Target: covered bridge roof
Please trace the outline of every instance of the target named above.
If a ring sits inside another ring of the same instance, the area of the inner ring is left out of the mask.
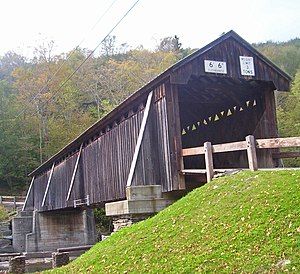
[[[291,77],[272,62],[260,53],[252,46],[233,31],[230,31],[222,36],[178,62],[166,70],[134,93],[108,114],[90,127],[84,132],[32,172],[29,176],[35,176],[49,169],[54,162],[60,161],[76,152],[80,148],[81,144],[88,144],[89,141],[99,136],[100,132],[104,130],[114,122],[127,113],[133,106],[137,100],[145,100],[149,92],[164,81],[168,80],[173,84],[184,84],[188,82],[190,76],[194,75],[198,76],[203,75],[203,71],[205,70],[203,62],[199,64],[199,58],[205,56],[205,58],[209,57],[211,52],[221,50],[230,52],[234,50],[238,51],[238,47],[233,47],[234,44],[238,44],[239,48],[243,48],[244,52],[236,52],[240,55],[244,55],[245,53],[253,59],[255,64],[255,75],[237,73],[231,70],[228,63],[228,69],[225,74],[214,74],[221,77],[229,77],[250,80],[261,80],[273,82],[275,89],[282,91],[288,91],[291,79]],[[234,66],[241,66],[237,60]],[[226,62],[228,60],[216,60]],[[219,45],[224,45],[220,48],[218,48]]]

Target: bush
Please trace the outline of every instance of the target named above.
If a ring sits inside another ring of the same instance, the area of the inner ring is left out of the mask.
[[[8,213],[6,209],[1,205],[0,206],[0,220],[1,222],[7,219],[8,217]]]

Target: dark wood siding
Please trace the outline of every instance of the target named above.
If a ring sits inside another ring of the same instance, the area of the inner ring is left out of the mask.
[[[41,206],[47,183],[51,170],[36,178],[34,182],[34,207],[39,210],[54,210],[73,206],[74,200],[87,198],[89,195],[89,204],[96,204],[119,200],[126,198],[125,192],[127,180],[142,121],[145,108],[145,101],[142,101],[133,109],[129,111],[126,117],[122,116],[115,122],[111,126],[104,129],[99,128],[99,136],[87,144],[83,147],[77,171],[70,198],[68,202],[66,200],[73,172],[78,155],[78,151],[61,162],[55,165],[44,208]],[[168,122],[166,92],[166,87],[164,83],[153,90],[154,94],[145,130],[144,135],[133,178],[132,185],[142,185],[161,184],[164,191],[172,191],[178,189],[178,183],[173,184],[170,151],[170,140]]]
[[[34,208],[38,210],[42,209],[41,208],[41,206],[47,183],[50,171],[48,171],[43,174],[35,179],[33,187],[32,195],[34,196],[33,201],[34,199]]]

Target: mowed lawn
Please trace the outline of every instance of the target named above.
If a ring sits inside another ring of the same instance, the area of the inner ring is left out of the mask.
[[[196,273],[279,273],[287,271],[291,273],[300,273],[300,171],[293,171],[264,171],[256,172],[244,171],[232,176],[223,177],[216,179],[202,187],[195,190],[154,217],[122,230],[114,234],[106,240],[97,244],[93,248],[65,267],[49,271],[49,273]]]

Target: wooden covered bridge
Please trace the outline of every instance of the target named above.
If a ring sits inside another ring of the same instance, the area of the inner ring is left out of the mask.
[[[30,174],[32,181],[27,196],[24,211],[48,212],[85,206],[93,206],[126,199],[126,186],[160,185],[163,193],[176,193],[203,184],[207,179],[200,174],[186,171],[196,169],[205,169],[205,160],[203,156],[191,153],[185,148],[201,147],[207,140],[214,144],[242,141],[249,135],[253,135],[257,139],[278,137],[275,107],[274,90],[288,91],[291,78],[234,32],[231,31],[172,66],[132,95],[105,117],[89,128],[82,134]],[[247,151],[238,151],[234,151],[214,155],[214,168],[243,168],[248,167]],[[276,167],[281,163],[273,155],[274,149],[264,149],[257,152],[257,163],[259,167]]]

